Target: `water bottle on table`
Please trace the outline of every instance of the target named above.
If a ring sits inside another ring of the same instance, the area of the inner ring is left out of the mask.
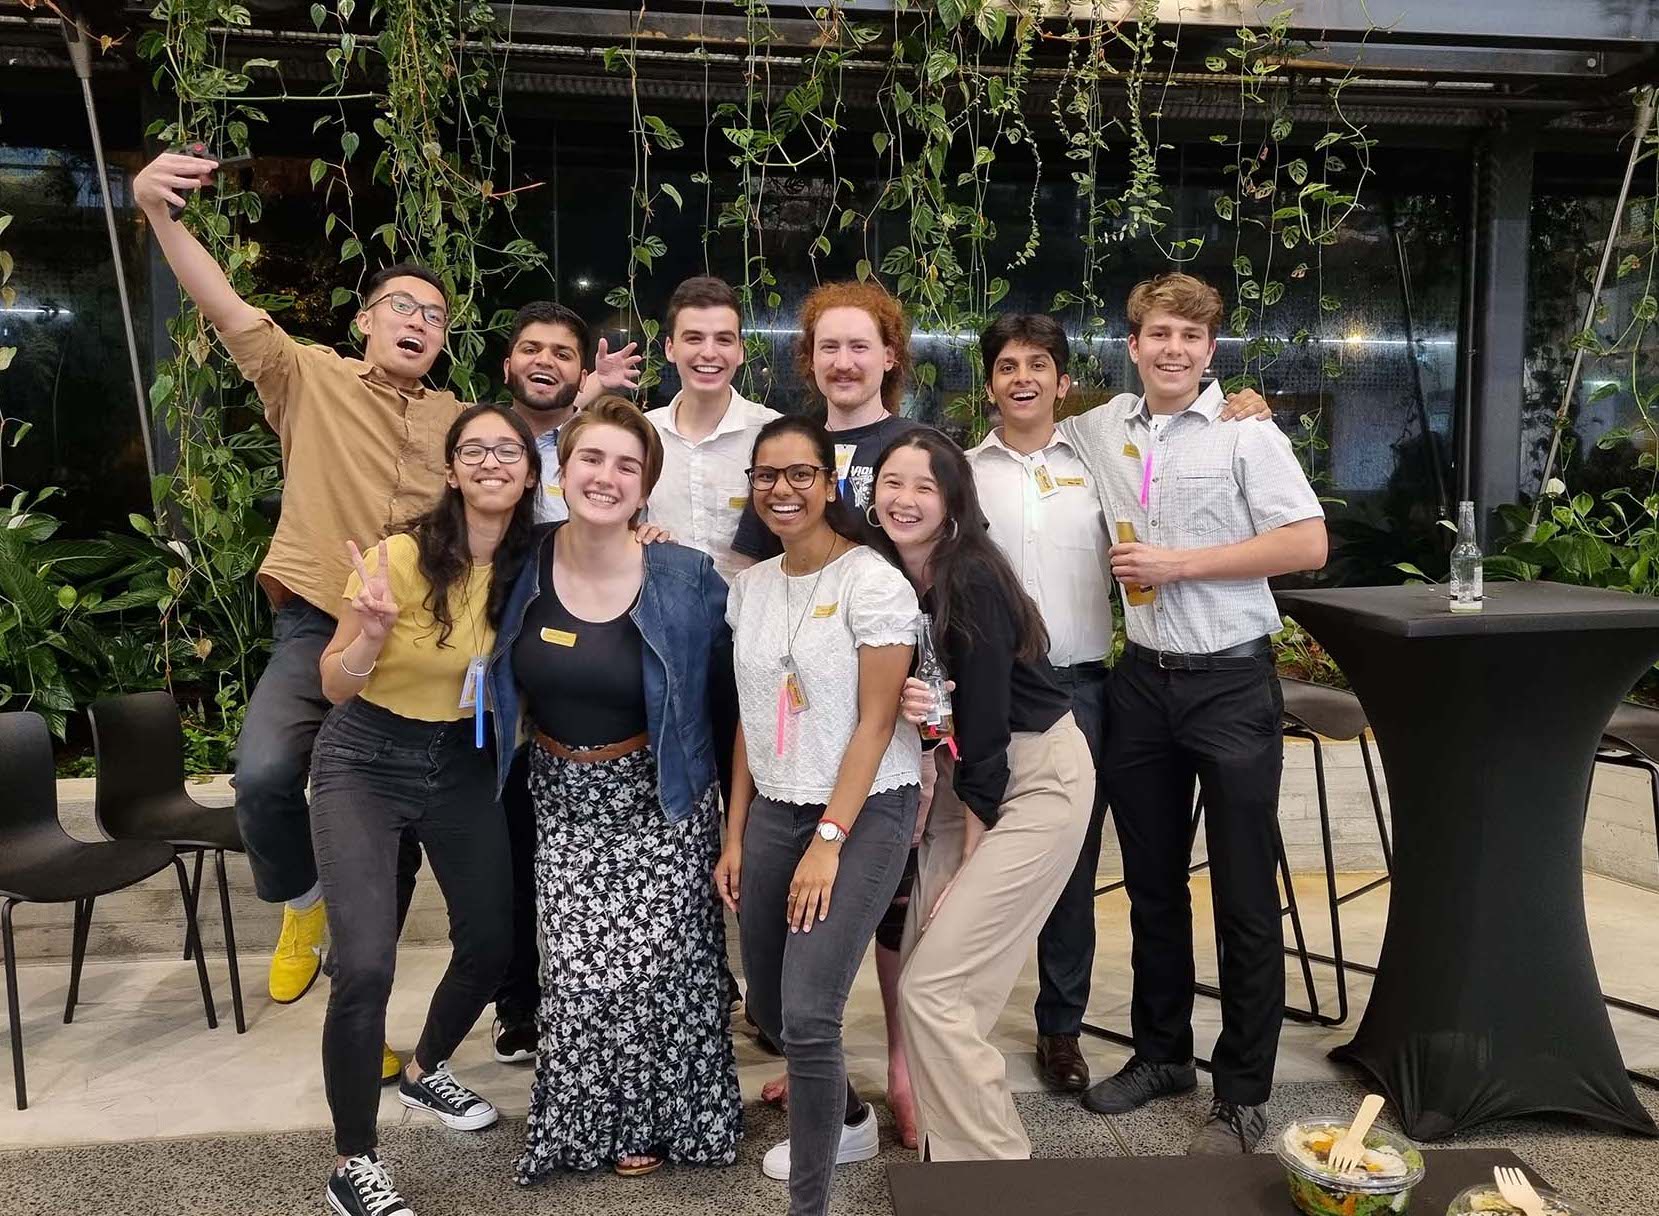
[[[1479,612],[1483,606],[1483,557],[1476,537],[1473,501],[1460,501],[1457,540],[1451,555],[1450,592],[1450,609],[1454,612]]]

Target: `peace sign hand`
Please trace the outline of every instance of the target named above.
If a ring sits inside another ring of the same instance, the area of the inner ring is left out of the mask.
[[[635,353],[637,342],[631,342],[625,347],[613,353],[609,352],[606,339],[602,336],[598,342],[592,375],[606,390],[632,392],[637,390],[643,356]]]
[[[363,636],[376,645],[382,644],[398,619],[399,607],[390,589],[388,572],[389,564],[387,542],[383,539],[378,543],[376,568],[372,573],[367,569],[361,553],[354,542],[348,540],[348,549],[354,567],[361,581],[361,588],[352,598],[349,605],[359,622]]]

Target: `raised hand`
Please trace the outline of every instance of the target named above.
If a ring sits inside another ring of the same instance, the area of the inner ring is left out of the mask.
[[[203,188],[217,168],[217,161],[170,152],[157,156],[134,177],[132,186],[135,201],[152,221],[165,217],[170,206],[184,207],[188,193]]]
[[[633,392],[637,390],[643,356],[635,353],[637,343],[633,342],[613,353],[609,352],[606,338],[600,337],[596,351],[592,376],[605,390]]]
[[[363,636],[376,645],[383,643],[397,621],[400,609],[392,593],[389,582],[389,561],[387,543],[384,539],[378,543],[376,568],[372,573],[367,569],[362,554],[354,543],[348,540],[348,549],[354,567],[361,581],[361,588],[352,598],[349,605],[359,622]]]

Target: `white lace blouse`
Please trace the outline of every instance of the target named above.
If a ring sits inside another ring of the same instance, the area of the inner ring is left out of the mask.
[[[750,771],[758,792],[775,801],[811,805],[827,803],[858,719],[859,646],[915,645],[919,606],[907,578],[873,550],[860,545],[810,575],[785,576],[779,556],[740,571],[729,592],[727,618],[733,630],[736,679]],[[878,793],[920,783],[921,746],[918,731],[900,718],[869,790]],[[792,658],[807,706],[797,714],[779,710],[787,655]]]

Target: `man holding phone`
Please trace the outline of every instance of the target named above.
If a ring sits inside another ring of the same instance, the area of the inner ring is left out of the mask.
[[[180,286],[200,310],[262,401],[266,419],[279,436],[285,482],[280,521],[257,578],[277,611],[271,661],[254,690],[236,750],[237,815],[259,896],[285,905],[282,931],[269,971],[270,998],[288,1004],[306,994],[320,970],[325,920],[313,855],[305,790],[313,739],[329,707],[320,687],[319,658],[333,632],[349,569],[346,541],[366,543],[427,507],[444,487],[444,436],[463,405],[452,393],[422,384],[444,347],[449,315],[445,288],[430,270],[406,263],[371,274],[355,322],[364,339],[363,358],[346,357],[325,346],[301,344],[282,330],[267,312],[242,299],[207,249],[177,219],[189,192],[206,186],[218,168],[214,159],[168,151],[145,166],[133,181],[134,196]],[[408,841],[400,860],[399,912],[406,911],[420,849]],[[395,1080],[398,1065],[388,1051],[385,1066]]]

